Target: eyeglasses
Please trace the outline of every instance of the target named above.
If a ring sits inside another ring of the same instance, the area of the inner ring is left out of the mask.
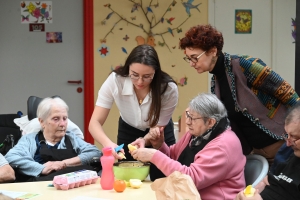
[[[191,58],[187,57],[187,56],[183,58],[186,62],[191,63],[189,62],[197,63],[200,58],[206,51],[205,51],[198,56],[196,58],[192,57]]]
[[[142,81],[147,82],[151,82],[155,74],[151,75],[144,76],[140,76],[136,74],[130,74],[129,77],[130,77],[132,81],[138,81],[141,77]]]
[[[300,138],[298,139],[294,139],[290,137],[289,136],[287,133],[284,133],[281,135],[286,142],[289,141],[292,145],[296,146],[296,142],[299,140],[300,140]]]
[[[189,111],[186,111],[186,118],[190,121],[191,121],[192,124],[195,120],[205,118],[205,117],[194,118],[190,116],[190,115]]]

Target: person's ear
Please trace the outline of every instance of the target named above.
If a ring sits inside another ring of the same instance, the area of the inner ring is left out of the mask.
[[[38,118],[38,120],[40,123],[41,125],[43,122],[44,121],[40,118]]]
[[[38,118],[38,120],[40,124],[40,125],[42,128],[43,130],[44,128],[43,122],[45,121],[40,118]]]
[[[209,124],[208,123],[210,129],[211,128],[217,123],[215,122],[217,122],[215,118],[209,118],[208,122]]]
[[[217,48],[216,47],[212,47],[209,51],[210,54],[214,57],[218,56],[217,55]]]

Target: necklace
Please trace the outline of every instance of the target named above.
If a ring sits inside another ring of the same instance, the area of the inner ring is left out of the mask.
[[[140,106],[142,104],[145,97],[147,96],[148,92],[149,91],[144,92],[146,91],[139,92],[138,93],[134,87],[134,90],[137,98],[137,100]]]

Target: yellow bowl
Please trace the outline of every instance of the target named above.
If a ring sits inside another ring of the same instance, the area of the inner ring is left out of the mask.
[[[115,178],[120,180],[124,180],[128,181],[131,179],[138,179],[142,181],[148,176],[150,168],[150,163],[144,163],[137,161],[119,161],[121,162],[114,163],[113,169]]]

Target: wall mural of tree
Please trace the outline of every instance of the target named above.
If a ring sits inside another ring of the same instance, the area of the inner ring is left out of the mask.
[[[127,26],[130,25],[134,28],[140,29],[147,35],[147,39],[140,35],[135,35],[135,40],[137,41],[137,45],[146,43],[155,47],[157,43],[159,46],[166,47],[170,51],[175,48],[174,46],[170,47],[170,46],[166,41],[165,37],[174,37],[175,34],[182,32],[181,26],[191,17],[192,10],[196,10],[200,13],[199,7],[202,3],[194,3],[194,0],[189,0],[186,2],[182,1],[178,3],[174,0],[170,1],[169,5],[165,9],[164,13],[160,16],[155,12],[160,6],[159,0],[155,1],[151,0],[146,6],[143,0],[128,0],[128,3],[131,4],[131,11],[122,13],[115,11],[114,6],[118,6],[116,5],[106,4],[102,6],[107,7],[108,13],[106,18],[101,21],[101,25],[109,25],[112,27],[110,29],[100,40],[101,43],[109,43],[110,38],[109,36],[114,33],[117,28],[121,29],[121,22],[125,22]],[[172,8],[176,6],[183,6],[183,10],[187,13],[184,19],[181,14],[179,19],[176,17],[177,13],[172,13]],[[135,22],[137,18],[143,18],[143,23],[137,23]],[[112,21],[111,18],[113,15],[117,15],[117,21]],[[123,39],[128,40],[130,36],[125,35]],[[126,49],[124,48],[121,50],[126,54]],[[177,21],[176,25],[173,24]]]
[[[134,46],[142,44],[148,44],[156,48],[165,48],[165,53],[174,53],[178,48],[179,39],[184,36],[183,29],[187,29],[187,26],[182,26],[185,24],[198,24],[200,18],[201,0],[131,0],[123,1],[104,1],[98,11],[102,13],[103,18],[96,22],[102,35],[97,35],[100,47],[97,48],[99,55],[103,58],[105,58],[111,54],[121,53],[128,54]],[[180,74],[180,77],[176,78],[176,81],[179,86],[183,86],[187,85],[188,76]],[[115,66],[112,64],[109,69],[113,70],[123,65],[121,64]],[[175,68],[177,63],[170,63],[171,70]]]

